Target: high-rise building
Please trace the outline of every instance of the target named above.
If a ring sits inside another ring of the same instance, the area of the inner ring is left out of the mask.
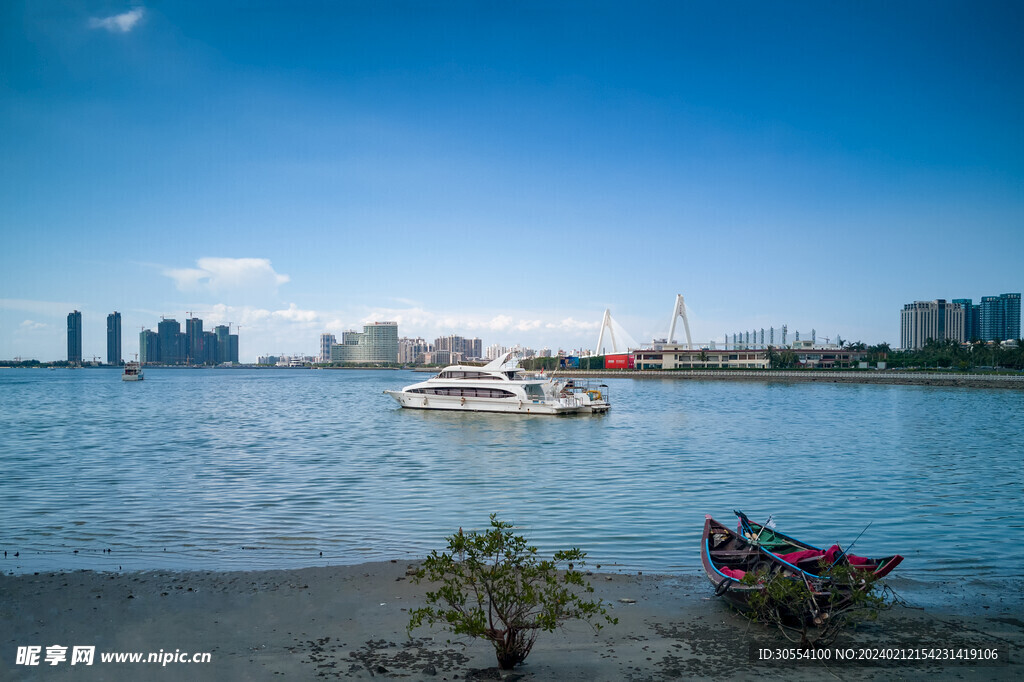
[[[67,315],[67,354],[69,363],[81,365],[82,361],[82,317],[80,311],[75,310]]]
[[[981,338],[980,327],[980,306],[973,303],[972,299],[967,298],[965,299],[953,299],[953,304],[960,304],[964,311],[964,341],[973,341]]]
[[[933,301],[918,301],[905,305],[901,313],[901,349],[921,349],[929,340],[942,341],[950,339],[960,342],[964,341],[964,310],[960,304],[948,302],[941,298]]]
[[[434,349],[422,338],[401,338],[399,341],[398,362],[405,364],[420,362],[423,355],[430,352]]]
[[[986,296],[981,298],[979,323],[980,331],[980,339],[984,341],[1000,341],[1010,339],[1016,339],[1020,337],[1020,319],[1021,293],[1008,293],[997,296]]]
[[[229,334],[229,344],[228,361],[237,364],[240,362],[239,357],[239,334]]]
[[[335,335],[328,333],[323,333],[320,337],[320,346],[319,363],[325,363],[330,362],[331,348],[332,345],[336,344],[336,339]]]
[[[187,339],[186,354],[186,360],[187,364],[202,364],[204,355],[203,352],[203,325],[202,320],[196,317],[186,319],[186,335]]]
[[[216,354],[215,363],[220,364],[230,362],[230,328],[226,325],[219,325],[214,328],[213,332],[215,336],[216,348]]]
[[[1005,327],[1006,339],[1019,339],[1024,338],[1021,334],[1021,293],[1008,293],[1001,296],[1004,300],[1005,320]]]
[[[121,365],[123,361],[122,349],[121,320],[121,316],[119,312],[115,311],[107,316],[107,364],[114,365]]]
[[[219,352],[217,335],[212,331],[208,331],[202,333],[202,353],[200,363],[206,365],[214,365],[218,362],[217,358]]]
[[[150,330],[143,330],[140,332],[139,345],[139,362],[143,364],[154,364],[160,362],[160,335]]]
[[[158,325],[159,345],[159,362],[167,365],[181,364],[185,357],[185,336],[181,332],[180,324],[173,318],[162,319]]]
[[[477,338],[468,339],[457,335],[449,335],[449,336],[437,338],[434,343],[434,352],[447,351],[458,354],[463,358],[474,358],[478,359],[483,357],[483,349],[481,339]]]
[[[386,322],[376,322],[365,325],[362,333],[351,331],[343,332],[341,344],[334,344],[331,348],[331,362],[373,363],[396,363],[398,359],[398,322],[388,321]]]

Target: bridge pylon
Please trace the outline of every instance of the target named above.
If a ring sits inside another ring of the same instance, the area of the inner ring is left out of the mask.
[[[677,320],[681,317],[682,319],[686,337],[687,349],[693,350],[692,341],[686,312],[686,308],[683,295],[677,294],[672,317],[667,343],[674,343],[674,339]]]
[[[617,351],[617,342],[615,336],[615,332],[610,313],[610,309],[606,309],[603,316],[597,344],[596,348],[596,352],[601,355],[605,354],[602,347],[604,339],[605,331],[607,329],[610,337],[613,353]]]

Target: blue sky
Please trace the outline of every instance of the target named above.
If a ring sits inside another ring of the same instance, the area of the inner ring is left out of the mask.
[[[398,320],[401,335],[466,335],[508,345],[593,347],[605,308],[639,342],[666,335],[676,293],[686,296],[694,341],[721,340],[725,333],[788,324],[790,331],[898,344],[898,311],[906,301],[1021,292],[1024,255],[1024,6],[1015,2],[826,3],[362,2],[233,3],[5,2],[0,14],[0,358],[63,359],[67,311],[83,310],[85,356],[105,355],[105,314],[122,311],[126,357],[137,351],[137,330],[192,311],[211,324],[240,323],[242,360],[269,353],[315,353],[321,331],[339,332],[375,320]]]

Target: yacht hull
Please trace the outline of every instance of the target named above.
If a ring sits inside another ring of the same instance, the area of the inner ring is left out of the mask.
[[[408,393],[403,391],[384,391],[404,408],[432,410],[463,411],[532,414],[574,414],[582,411],[581,406],[571,401],[558,402],[521,400],[514,398],[480,398]]]

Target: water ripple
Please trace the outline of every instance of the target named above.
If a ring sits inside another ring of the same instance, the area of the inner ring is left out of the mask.
[[[917,387],[608,379],[614,406],[609,415],[563,418],[400,411],[381,391],[422,378],[411,373],[343,371],[147,370],[146,382],[125,383],[111,370],[4,371],[0,377],[0,498],[5,502],[0,547],[22,555],[1,565],[11,571],[77,568],[275,568],[422,556],[458,527],[481,528],[492,511],[514,522],[544,551],[578,545],[590,554],[590,562],[632,570],[693,573],[699,566],[697,546],[705,512],[731,523],[731,509],[740,507],[758,519],[773,513],[781,527],[820,544],[849,543],[870,522],[856,549],[864,553],[901,553],[909,558],[899,571],[908,578],[935,580],[972,573],[980,579],[1017,577],[1024,558],[1024,524],[1012,513],[1024,490],[1022,463],[1024,396],[1018,392]],[[976,551],[979,528],[1004,536],[1000,562],[987,560]]]

